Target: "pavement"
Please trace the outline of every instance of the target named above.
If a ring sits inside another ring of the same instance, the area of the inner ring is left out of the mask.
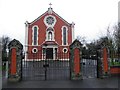
[[[6,77],[5,79],[4,77],[2,81],[2,88],[119,88],[120,90],[120,87],[117,86],[120,86],[120,77],[110,77],[108,78],[103,79],[93,78],[88,78],[81,80],[75,80],[77,81],[73,80],[56,80],[58,81],[53,80],[39,81],[26,81],[28,80],[24,81],[25,80],[16,83],[12,82],[12,83],[7,81]]]
[[[6,76],[5,72],[3,72],[2,75],[2,86],[3,90],[6,89],[10,89],[14,90],[11,88],[16,88],[15,90],[19,88],[23,89],[22,88],[24,89],[22,90],[26,89],[25,90],[28,88],[34,88],[32,89],[39,88],[106,88],[110,89],[119,88],[119,90],[120,90],[120,76],[118,77],[119,76],[114,76],[113,78],[113,76],[106,78],[102,79],[93,77],[84,78],[83,80],[67,80],[69,79],[65,80],[64,79],[60,80],[62,79],[58,80],[45,80],[47,81],[43,80],[23,80],[19,82],[8,82]]]

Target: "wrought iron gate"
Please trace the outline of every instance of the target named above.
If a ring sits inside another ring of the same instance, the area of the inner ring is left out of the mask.
[[[69,65],[70,67],[69,62],[69,52],[68,54],[60,53],[59,53],[57,54],[58,58],[57,59],[53,59],[49,58],[43,59],[35,58],[37,59],[23,59],[22,64],[22,79],[25,80],[65,80],[70,79],[70,69]],[[30,53],[30,56],[32,56],[35,55]],[[28,52],[26,55],[27,57],[29,54]],[[36,56],[40,56],[38,55],[40,54],[36,55]],[[66,59],[64,58],[68,58],[68,59]],[[42,57],[44,57],[43,55]]]
[[[98,57],[99,59],[99,54],[97,50],[94,50],[94,55],[92,50],[92,53],[90,52],[89,51],[87,55],[83,54],[85,55],[82,55],[81,66],[82,73],[83,75],[83,79],[90,78],[97,78],[98,76],[98,63],[99,65],[98,60],[99,62]]]
[[[97,60],[89,59],[82,59],[82,69],[83,79],[88,78],[96,78],[97,76]]]

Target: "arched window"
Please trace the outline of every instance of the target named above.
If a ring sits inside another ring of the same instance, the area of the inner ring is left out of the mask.
[[[53,28],[48,28],[46,32],[46,41],[54,41],[54,33]]]
[[[33,26],[33,45],[37,45],[38,43],[38,26]]]
[[[62,29],[62,39],[63,45],[67,45],[67,27],[64,26]]]
[[[52,41],[52,32],[49,32],[48,35],[48,40],[51,41]]]

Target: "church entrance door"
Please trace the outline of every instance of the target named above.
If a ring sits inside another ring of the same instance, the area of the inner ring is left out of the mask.
[[[53,59],[53,48],[47,48],[46,51],[46,59]]]

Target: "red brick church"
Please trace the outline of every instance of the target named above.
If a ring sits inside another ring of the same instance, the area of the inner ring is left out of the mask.
[[[56,13],[53,10],[50,5],[47,11],[40,16],[38,18],[31,22],[26,21],[25,26],[26,26],[25,37],[25,49],[28,54],[26,57],[28,59],[39,59],[44,60],[45,58],[50,59],[55,59],[59,58],[58,52],[59,53],[63,53],[64,55],[69,53],[69,46],[74,40],[74,23],[69,23]],[[64,59],[69,60],[69,57],[64,57]]]

